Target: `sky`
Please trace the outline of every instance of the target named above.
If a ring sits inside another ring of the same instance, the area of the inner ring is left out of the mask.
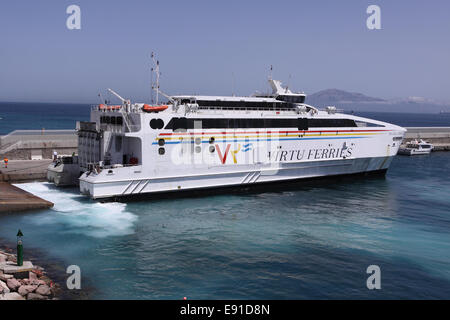
[[[237,1],[231,0],[213,1],[134,1],[17,0],[0,2],[0,101],[98,103],[98,93],[111,88],[132,101],[145,102],[150,100],[150,52],[156,52],[161,68],[161,90],[169,94],[248,95],[256,90],[266,91],[270,65],[273,65],[273,78],[281,80],[295,90],[311,94],[323,89],[335,88],[387,99],[414,96],[450,101],[450,1],[362,0],[330,1],[321,0],[295,1]],[[81,30],[70,30],[66,27],[67,7],[74,4],[81,8]],[[381,12],[381,30],[369,30],[366,25],[368,5],[379,5]]]

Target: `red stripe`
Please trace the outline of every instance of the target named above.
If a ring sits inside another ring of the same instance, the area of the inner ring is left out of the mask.
[[[318,131],[273,131],[251,132],[200,132],[196,133],[192,132],[168,133],[160,133],[160,135],[168,136],[171,135],[193,135],[200,134],[205,135],[236,134],[253,134],[274,133],[316,133],[337,132],[376,132],[393,131],[391,130],[322,130]]]

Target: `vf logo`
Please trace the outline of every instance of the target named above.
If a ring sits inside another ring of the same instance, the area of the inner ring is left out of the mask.
[[[371,274],[368,278],[366,282],[367,288],[370,290],[377,289],[381,289],[381,271],[379,266],[375,265],[370,265],[369,267],[368,265],[366,272],[367,274]]]
[[[81,29],[81,10],[79,6],[75,5],[71,5],[67,7],[66,12],[66,13],[71,15],[66,19],[66,25],[69,30],[80,29]]]
[[[367,18],[366,23],[366,25],[369,30],[377,30],[381,29],[381,10],[379,6],[377,5],[369,5],[367,8],[366,13],[371,15]]]

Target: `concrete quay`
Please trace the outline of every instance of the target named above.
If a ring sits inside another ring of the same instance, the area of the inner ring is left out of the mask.
[[[0,169],[0,181],[7,182],[16,182],[39,181],[46,181],[46,174],[48,165],[53,161],[49,159],[39,160],[9,160],[8,166],[9,167],[5,168],[2,158],[1,160]]]
[[[40,209],[47,209],[53,207],[53,203],[38,197],[21,189],[10,184],[5,182],[0,182],[0,213],[9,213],[18,211],[22,211]]]

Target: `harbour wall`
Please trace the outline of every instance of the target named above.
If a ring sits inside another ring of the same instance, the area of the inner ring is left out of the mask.
[[[10,161],[9,168],[5,169],[2,162],[0,168],[0,181],[19,182],[45,180],[47,167],[51,162],[52,155],[54,150],[58,151],[58,155],[70,155],[74,152],[77,153],[78,140],[75,130],[18,130],[0,138],[0,161],[3,162],[3,157],[7,157]],[[408,127],[402,145],[412,140],[417,139],[424,139],[434,145],[434,151],[450,151],[450,127]],[[22,160],[32,160],[33,161],[19,161]]]
[[[5,157],[9,159],[20,160],[32,160],[51,159],[54,151],[55,151],[60,155],[70,155],[75,152],[77,154],[78,139],[75,130],[16,130],[5,136],[0,137],[0,156],[2,160]]]
[[[405,144],[410,141],[416,139],[422,139],[434,145],[434,151],[450,151],[450,127],[406,127],[407,131],[404,137],[402,144]]]

